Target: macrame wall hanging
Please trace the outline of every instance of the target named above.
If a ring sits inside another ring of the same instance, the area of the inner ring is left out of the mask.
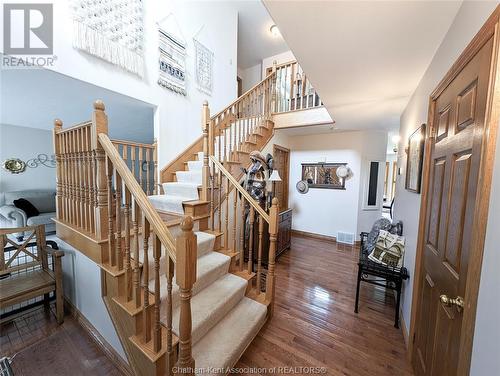
[[[159,73],[158,84],[163,87],[177,93],[185,96],[187,95],[186,86],[186,44],[179,27],[172,13],[158,23],[159,45]]]
[[[214,53],[205,46],[197,40],[193,38],[193,41],[195,49],[195,64],[196,80],[197,86],[200,91],[210,95],[212,94],[213,86],[213,71]]]
[[[74,29],[73,42],[74,47],[112,63],[142,77],[144,73],[143,42],[143,7],[142,0],[72,0]]]

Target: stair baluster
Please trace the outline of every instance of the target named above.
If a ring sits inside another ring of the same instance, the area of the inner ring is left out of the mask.
[[[259,294],[261,290],[261,283],[262,263],[262,254],[263,242],[262,244],[263,239],[264,223],[262,218],[259,214],[258,219],[258,245],[257,264],[257,268],[256,289]]]
[[[139,308],[142,304],[141,297],[140,274],[139,251],[139,222],[141,217],[140,214],[140,209],[137,203],[134,201],[133,209],[134,208],[132,215],[133,215],[132,225],[133,229],[133,251],[134,255],[133,274],[133,284],[134,298],[135,308]]]
[[[200,199],[204,201],[208,201],[208,195],[209,179],[210,173],[208,161],[209,153],[209,125],[210,119],[208,103],[206,100],[203,104],[202,115],[202,121],[203,143],[203,156],[202,179],[202,191]]]
[[[107,158],[107,168],[106,172],[107,178],[108,215],[108,261],[110,266],[115,266],[117,261],[116,261],[114,245],[115,244],[114,233],[113,208],[114,197],[113,196],[113,166],[111,161]]]
[[[229,249],[229,230],[228,232],[229,226],[229,183],[227,177],[225,179],[225,193],[224,197],[225,203],[225,219],[224,224],[225,222],[224,229],[224,245],[225,249]]]
[[[240,210],[241,214],[240,235],[239,260],[239,270],[243,272],[244,266],[244,244],[245,216],[245,200],[243,196],[240,199],[240,205],[241,209]]]
[[[151,158],[151,151],[146,149],[144,151],[146,155],[145,159],[146,171],[145,191],[147,195],[150,195],[151,194],[151,190],[150,185],[151,185],[150,178]]]
[[[255,211],[253,207],[254,206],[250,206],[249,219],[249,230],[248,251],[248,257],[247,272],[250,276],[253,270],[253,255],[254,237],[253,235],[254,227]]]
[[[233,191],[233,220],[232,239],[233,243],[232,248],[233,252],[237,251],[237,220],[238,216],[237,211],[237,199],[238,193],[237,191]]]
[[[142,316],[143,314],[143,329],[142,327],[143,335],[143,342],[146,343],[150,341],[151,337],[151,318],[149,310],[149,257],[148,253],[149,249],[150,225],[146,217],[143,217],[143,254],[144,252],[143,261],[143,282],[142,286],[144,294]]]
[[[172,369],[175,363],[175,353],[172,344],[173,339],[172,334],[172,307],[173,303],[172,298],[172,283],[174,274],[175,266],[171,258],[167,256],[167,270],[166,274],[167,284],[167,297],[166,302],[167,306],[166,313],[167,343],[167,371],[169,376],[172,372]]]
[[[123,256],[121,247],[122,245],[122,235],[121,237],[122,229],[121,217],[122,211],[122,180],[120,175],[115,171],[115,197],[116,219],[115,246],[115,257],[117,261],[117,267],[119,271],[123,271]]]
[[[153,233],[153,246],[154,268],[154,295],[155,299],[154,304],[154,321],[153,344],[153,351],[158,353],[161,349],[161,338],[160,315],[160,267],[161,247],[161,243],[158,237]]]
[[[125,187],[124,220],[125,239],[124,242],[125,264],[125,273],[126,286],[125,284],[126,301],[129,302],[132,297],[132,276],[131,265],[130,242],[130,232],[131,228],[130,223],[131,194],[129,190]]]

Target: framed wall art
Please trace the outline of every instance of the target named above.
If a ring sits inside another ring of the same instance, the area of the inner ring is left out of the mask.
[[[302,180],[306,180],[308,182],[309,188],[338,189],[345,189],[345,178],[339,178],[337,175],[337,169],[341,166],[346,166],[348,163],[302,163]]]
[[[425,131],[426,125],[422,124],[409,138],[408,143],[405,188],[411,192],[420,193],[423,159],[425,140]]]

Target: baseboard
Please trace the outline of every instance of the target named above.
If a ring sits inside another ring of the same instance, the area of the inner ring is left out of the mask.
[[[116,351],[87,319],[71,302],[65,299],[64,303],[66,311],[75,319],[94,341],[97,345],[104,353],[113,364],[118,368],[120,372],[127,376],[132,376],[134,375],[129,365]]]
[[[333,242],[336,242],[336,237],[318,234],[304,231],[296,230],[291,230],[291,234],[295,236],[302,237],[306,237],[321,240]]]
[[[407,327],[404,318],[402,310],[400,310],[400,326],[402,331],[405,344],[407,351],[409,348],[409,341]]]

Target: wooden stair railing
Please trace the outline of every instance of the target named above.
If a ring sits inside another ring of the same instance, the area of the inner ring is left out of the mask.
[[[306,74],[297,61],[291,61],[274,67],[276,74],[276,83],[275,87],[276,93],[276,98],[273,109],[273,113],[281,113],[302,110],[312,109],[323,105],[316,91],[311,84]]]
[[[115,146],[140,185],[147,195],[157,194],[158,190],[158,171],[157,145],[156,138],[153,144],[140,143],[124,140],[111,139],[114,146]]]
[[[67,129],[62,129],[62,121],[56,121],[54,132],[57,166],[57,223],[64,224],[63,239],[84,253],[95,243],[100,245],[101,253],[97,259],[102,271],[102,294],[134,373],[138,375],[171,375],[175,366],[179,373],[193,374],[195,362],[192,356],[191,331],[191,303],[192,289],[196,279],[197,244],[191,217],[185,216],[181,224],[182,232],[175,240],[167,227],[149,201],[148,197],[107,134],[107,118],[102,101],[95,101],[93,120]],[[176,281],[180,288],[179,339],[172,332],[172,286],[175,267]],[[160,298],[160,260],[163,254],[166,265],[167,298],[164,303]],[[165,323],[160,321],[160,304],[166,304],[167,319]],[[148,287],[153,280],[153,288]]]
[[[209,156],[210,169],[215,175],[219,172],[222,177],[220,184],[225,187],[225,195],[223,202],[217,213],[211,213],[212,219],[217,215],[217,220],[210,221],[213,230],[224,234],[223,245],[224,249],[239,254],[237,267],[234,273],[248,279],[255,278],[255,282],[246,295],[268,306],[268,314],[272,316],[275,292],[275,259],[278,231],[279,203],[277,198],[273,198],[269,213],[259,205],[224,166],[213,156]],[[265,285],[262,284],[263,267],[262,262],[264,249],[268,249],[268,257],[266,281]],[[266,223],[268,228],[269,240],[268,246],[264,247],[264,233]],[[254,223],[258,223],[258,232],[257,243],[254,242]],[[245,247],[248,251],[248,260],[245,266]],[[248,224],[248,240],[246,240],[245,228]],[[257,263],[254,262],[254,251],[257,255]],[[248,223],[245,221],[248,216]]]

